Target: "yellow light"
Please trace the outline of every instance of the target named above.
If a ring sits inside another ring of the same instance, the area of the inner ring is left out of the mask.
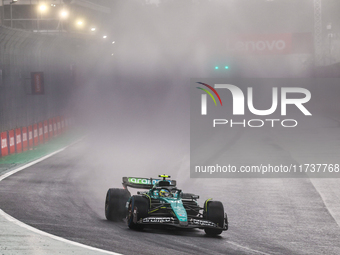
[[[91,31],[95,32],[93,31],[96,31],[96,29],[97,28],[93,27],[92,26]]]
[[[79,25],[83,25],[83,21],[78,21],[77,24]]]
[[[66,18],[68,16],[68,12],[64,10],[62,11],[61,11],[60,15],[62,18]]]
[[[42,11],[42,12],[47,10],[47,6],[44,4],[43,4],[39,6],[39,10]]]

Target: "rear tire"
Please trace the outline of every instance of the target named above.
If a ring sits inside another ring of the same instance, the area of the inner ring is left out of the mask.
[[[206,201],[207,205],[205,209],[205,218],[210,221],[214,222],[217,226],[223,228],[224,224],[224,209],[223,204],[219,201],[211,201],[211,200],[207,202]],[[207,228],[205,228],[205,233],[210,236],[216,236],[222,233],[223,230],[219,229]]]
[[[145,226],[136,223],[135,221],[139,221],[140,219],[148,217],[148,211],[150,207],[149,201],[146,197],[135,195],[133,196],[132,196],[129,203],[127,219],[127,223],[129,228],[134,230],[139,229],[143,229],[144,227]],[[136,211],[136,215],[134,215],[134,211]]]
[[[107,220],[111,221],[115,221],[122,220],[126,215],[126,203],[130,196],[129,190],[113,188],[107,191],[107,193],[105,203],[105,215]]]

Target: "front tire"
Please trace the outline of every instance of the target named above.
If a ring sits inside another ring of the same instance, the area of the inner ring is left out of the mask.
[[[215,223],[218,227],[223,228],[225,219],[224,218],[224,209],[223,204],[219,201],[207,201],[204,213],[206,219]],[[221,229],[205,228],[205,233],[210,236],[216,236],[221,234],[223,230]]]
[[[134,230],[139,229],[143,229],[144,226],[136,223],[140,220],[140,219],[148,217],[148,211],[150,206],[149,201],[146,197],[135,195],[131,197],[128,208],[127,223],[129,228]]]
[[[115,221],[122,220],[126,215],[126,209],[125,207],[128,200],[130,196],[130,192],[125,189],[121,189],[114,188],[107,190],[107,193],[105,201],[105,215],[107,220],[111,221]]]

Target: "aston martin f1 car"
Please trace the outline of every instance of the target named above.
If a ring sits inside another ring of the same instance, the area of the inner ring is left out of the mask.
[[[176,180],[169,180],[170,176],[164,175],[159,175],[162,179],[123,177],[123,189],[112,188],[108,190],[105,202],[105,213],[107,220],[114,221],[120,220],[126,218],[127,224],[130,229],[142,229],[146,226],[155,225],[164,225],[182,228],[195,228],[204,229],[207,235],[216,236],[228,229],[228,224],[227,215],[224,211],[223,204],[219,201],[215,201],[211,199],[207,199],[201,208],[198,203],[199,196],[189,193],[184,193],[176,187]],[[131,196],[128,187],[140,189],[147,189],[147,191],[138,191],[136,195]]]

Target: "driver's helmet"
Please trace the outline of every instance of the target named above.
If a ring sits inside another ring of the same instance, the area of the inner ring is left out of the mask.
[[[169,197],[170,195],[170,191],[166,189],[161,189],[159,193],[159,196],[164,197]]]

